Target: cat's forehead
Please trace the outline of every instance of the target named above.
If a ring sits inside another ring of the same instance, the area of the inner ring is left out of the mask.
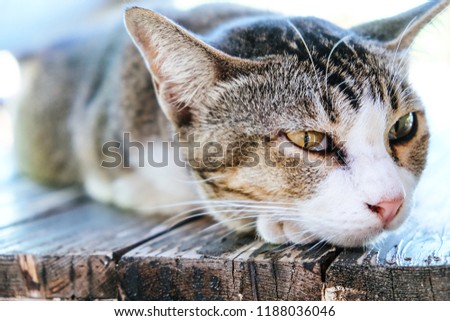
[[[243,116],[253,120],[268,122],[267,114],[277,115],[270,118],[275,124],[263,124],[267,128],[275,127],[281,123],[287,126],[294,126],[295,119],[298,126],[313,128],[321,125],[324,131],[335,126],[332,124],[352,123],[360,110],[367,108],[385,108],[387,115],[406,112],[409,107],[404,98],[414,99],[414,94],[407,82],[406,70],[401,63],[401,56],[388,52],[382,48],[328,22],[314,18],[272,18],[250,20],[243,24],[229,26],[216,36],[222,40],[219,48],[231,55],[249,59],[258,59],[268,62],[259,70],[250,72],[232,84],[228,99],[234,100],[240,110],[233,111],[233,117]]]
[[[287,129],[312,129],[324,131],[332,130],[337,127],[344,128],[352,125],[357,117],[366,109],[372,109],[382,112],[387,120],[400,116],[419,107],[414,104],[415,94],[408,85],[402,86],[392,83],[390,78],[382,75],[377,75],[375,70],[373,79],[352,73],[358,73],[357,68],[348,70],[329,67],[328,73],[307,61],[299,61],[296,56],[279,56],[259,70],[239,77],[226,85],[218,105],[221,111],[211,113],[216,117],[220,115],[227,119],[231,119],[237,123],[247,124],[256,130],[259,126],[268,130]]]
[[[267,57],[273,55],[296,55],[300,60],[309,59],[310,54],[322,56],[327,56],[335,44],[342,39],[352,35],[355,36],[349,31],[341,28],[329,22],[313,17],[269,17],[248,18],[232,22],[210,35],[207,40],[220,50],[233,56],[250,59]],[[361,46],[361,54],[365,54]]]

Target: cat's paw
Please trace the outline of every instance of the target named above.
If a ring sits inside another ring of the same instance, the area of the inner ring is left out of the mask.
[[[93,199],[103,203],[111,203],[112,199],[112,194],[111,182],[105,177],[98,175],[90,174],[85,176],[84,183],[84,188],[87,194]]]

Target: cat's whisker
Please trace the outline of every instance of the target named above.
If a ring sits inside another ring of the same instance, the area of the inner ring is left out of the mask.
[[[403,68],[407,63],[407,61],[400,61],[399,66],[398,64],[397,69],[398,70],[394,71],[394,77],[390,79],[390,87],[395,86],[395,88],[394,90],[401,92],[401,88],[400,87],[401,85],[409,75],[408,74],[408,73],[401,72],[401,68]]]
[[[251,212],[248,210],[241,210],[225,209],[227,210],[222,210],[202,211],[197,213],[186,215],[189,213],[183,213],[178,215],[174,217],[171,217],[164,221],[164,223],[172,227],[190,219],[207,216],[208,215],[214,216],[214,214],[220,214],[233,212],[232,213],[236,216],[228,217],[213,225],[213,226],[225,224],[230,222],[237,221],[244,219],[256,219],[259,217],[268,216],[266,217],[272,218],[275,213],[271,212],[263,213],[262,210],[254,210]]]
[[[149,210],[155,210],[171,208],[175,208],[185,206],[195,205],[202,204],[208,205],[225,204],[237,204],[236,206],[243,204],[266,204],[289,205],[293,205],[292,203],[286,202],[263,201],[247,200],[203,200],[199,200],[187,201],[183,202],[179,202],[168,204],[154,206],[148,207],[142,207],[136,208],[141,211]]]
[[[258,209],[253,209],[255,210],[250,209],[244,210],[246,209],[226,209],[224,210],[213,210],[208,212],[208,214],[219,214],[228,213],[232,212],[233,214],[232,219],[248,219],[261,217],[265,217],[265,215],[268,215],[268,217],[273,218],[275,222],[276,220],[277,222],[276,217],[272,217],[276,215],[273,211],[268,211],[267,209],[265,214],[264,210]]]
[[[182,184],[190,184],[195,185],[198,183],[200,183],[212,181],[226,177],[226,175],[219,175],[215,176],[212,176],[205,179],[188,179],[184,180],[179,178],[175,178],[176,181]]]
[[[276,215],[272,212],[268,212],[264,213],[264,210],[255,210],[233,209],[228,208],[224,210],[220,210],[202,211],[197,213],[186,215],[189,213],[184,213],[170,218],[165,221],[165,223],[170,223],[174,225],[178,224],[181,222],[198,217],[202,217],[208,215],[233,213],[233,215],[240,215],[238,216],[233,216],[221,221],[226,222],[237,220],[248,219],[256,219],[260,217],[266,217],[273,218],[274,222],[277,222]],[[292,221],[300,221],[293,216]],[[287,220],[285,215],[283,215],[282,219]]]
[[[270,201],[263,201],[255,200],[247,199],[249,200],[235,199],[223,199],[221,200],[211,200],[211,202],[227,202],[236,203],[240,203],[263,204],[277,204],[292,205],[292,202],[288,202]]]
[[[353,85],[354,81],[353,79],[347,79],[343,81],[336,85],[336,88],[338,88],[342,85],[348,83],[352,83]],[[352,101],[356,100],[354,99],[350,100]]]
[[[164,223],[170,227],[173,227],[177,225],[195,218],[205,217],[208,214],[205,212],[199,212],[192,214],[183,216],[179,215],[176,217],[172,217],[165,220]]]
[[[206,212],[203,210],[210,210],[210,213],[218,213],[234,211],[241,212],[248,212],[248,209],[251,209],[258,213],[269,210],[279,210],[283,211],[288,210],[295,210],[292,209],[280,207],[266,206],[262,205],[258,206],[254,205],[239,204],[235,204],[228,202],[212,202],[206,201],[203,206],[201,206],[189,209],[169,218],[166,222],[171,220],[175,220],[178,218],[183,217],[183,219],[187,219],[199,216],[203,216]],[[188,202],[184,203],[180,203],[183,205],[188,204],[197,204],[197,202]],[[218,211],[217,208],[225,208],[225,210]],[[179,204],[174,204],[175,208],[181,205]],[[187,215],[193,211],[194,215]],[[215,209],[211,210],[210,209],[212,205]],[[194,213],[196,212],[201,212],[199,213]]]
[[[298,246],[304,246],[314,240],[314,236],[311,235],[303,238],[294,243],[291,241],[287,241],[281,244],[278,248],[272,250],[270,251],[274,253],[286,251],[290,251]],[[316,242],[313,247],[305,249],[307,253],[308,252],[318,244]],[[323,241],[321,241],[325,244],[327,243]],[[300,233],[298,234],[302,234],[304,233]]]
[[[350,38],[350,35],[347,35],[343,37],[337,42],[336,42],[330,51],[330,52],[327,58],[325,73],[325,81],[326,93],[327,99],[329,94],[328,85],[328,73],[330,60],[333,53],[339,45],[349,38]],[[339,86],[336,87],[339,88]]]
[[[417,20],[417,17],[414,17],[407,25],[402,32],[402,33],[398,42],[395,50],[393,59],[391,63],[391,68],[395,62],[397,58],[397,55],[399,51],[400,47],[405,36],[411,27],[413,23]]]
[[[225,218],[220,221],[216,223],[211,225],[207,228],[205,230],[213,229],[217,226],[227,225],[229,223],[237,221],[244,219],[249,219],[251,218],[256,219],[260,217],[264,217],[269,218],[271,222],[277,223],[281,220],[275,216],[279,213],[272,212],[268,212],[264,213],[258,210],[255,214],[244,213],[245,215],[241,215],[244,214],[240,212],[236,212],[235,216]],[[245,229],[248,227],[256,227],[256,221],[254,220],[243,225],[239,227],[235,227],[235,229]],[[218,214],[218,211],[203,213],[204,215],[209,214],[209,215]],[[292,221],[297,222],[302,221],[297,217],[293,217]],[[289,221],[289,219],[285,219],[286,215],[281,214],[283,221]],[[313,238],[313,236],[309,236],[311,237],[306,238],[302,241],[303,243],[309,240],[309,238]],[[226,210],[227,211],[221,211],[227,213],[230,211]]]
[[[219,211],[217,210],[212,210],[211,211],[210,206],[206,205],[207,206],[193,208],[180,213],[165,220],[165,223],[173,226],[181,223],[181,222],[189,220],[194,218],[201,217],[205,216],[209,214],[211,215],[215,214],[226,213],[233,211],[233,209],[230,209],[228,205],[222,205],[222,207],[226,207],[228,209]],[[194,214],[189,214],[192,213]]]
[[[295,243],[295,244],[299,245],[300,244],[305,244],[315,239],[315,237],[313,233],[307,230],[302,229],[295,233],[290,233],[291,238],[295,238],[295,236],[303,236],[302,238]],[[304,236],[306,231],[307,234],[309,235],[305,236]]]
[[[248,232],[253,229],[256,229],[256,222],[250,222],[235,228],[236,229],[230,230],[223,236],[226,237],[227,237],[235,233],[238,234],[242,233],[243,234],[246,232]],[[213,226],[210,227],[211,229],[216,226],[222,224],[220,221]]]
[[[213,209],[209,205],[189,209],[169,218],[168,220],[175,220],[181,217],[184,219],[186,217],[188,218],[192,216],[187,214],[192,213],[199,216],[206,214],[204,213],[215,214],[219,214],[232,212],[239,213],[240,217],[243,218],[255,218],[259,216],[264,216],[264,213],[272,213],[272,211],[276,211],[280,212],[279,216],[283,219],[289,219],[291,216],[294,220],[299,218],[296,210],[294,209],[281,208],[277,207],[251,206],[243,206],[241,205],[233,207],[228,204],[221,205],[215,205]],[[257,213],[253,217],[253,213]]]
[[[213,229],[218,227],[219,226],[226,226],[227,223],[231,222],[242,219],[240,218],[237,218],[233,219],[228,219],[220,221],[217,222],[203,229],[202,232],[205,232]],[[256,227],[256,222],[249,222],[247,223],[242,225],[234,228],[234,229],[229,231],[226,235],[229,235],[236,231],[240,230],[244,230],[249,227]]]
[[[288,252],[295,248],[296,244],[291,243],[290,241],[286,241],[286,242],[279,244],[276,245],[276,247],[270,250],[270,253],[275,253]]]
[[[292,22],[291,20],[287,20],[288,23],[294,31],[299,37],[303,44],[307,52],[312,65],[312,67],[314,71],[317,84],[317,88],[321,96],[323,95],[322,90],[320,84],[319,75],[310,50],[303,36],[299,30],[295,26]]]
[[[270,218],[274,223],[278,222],[280,221],[276,219],[276,213],[272,212],[268,212],[264,213],[260,211],[254,211],[254,213],[249,213],[247,210],[247,213],[237,212],[233,213],[233,216],[227,217],[223,219],[219,222],[216,224],[224,224],[245,219],[256,219],[260,217]],[[208,212],[207,214],[213,215],[214,214],[219,214],[222,212],[229,213],[229,209],[224,211],[216,211]]]
[[[403,82],[404,81],[398,82],[398,77],[402,76],[404,78],[408,76],[408,73],[401,72],[401,69],[405,67],[406,66],[408,62],[408,58],[410,55],[410,51],[413,46],[412,42],[407,48],[402,50],[402,56],[399,62],[398,63],[396,69],[393,64],[397,61],[396,57],[398,53],[396,52],[392,61],[390,68],[393,72],[394,77],[390,79],[390,85],[394,84],[398,85],[398,84]]]
[[[401,98],[405,105],[413,105],[413,104],[421,102],[421,101],[415,94],[411,92],[412,93],[407,93],[406,95],[402,95]]]
[[[224,209],[221,210],[213,209],[212,210],[208,207],[199,207],[185,211],[175,216],[168,218],[165,223],[173,226],[179,224],[184,221],[191,219],[208,215],[233,213],[233,216],[222,221],[223,222],[245,219],[256,219],[260,217],[265,217],[269,218],[275,222],[281,220],[290,221],[288,220],[297,221],[302,221],[295,212],[291,212],[292,220],[284,209],[277,209],[279,208],[270,209],[262,207],[263,208],[257,208],[247,209],[239,207],[240,208],[231,208],[223,204]],[[282,211],[281,213],[274,213],[273,210]]]
[[[319,251],[325,246],[329,243],[326,242],[328,241],[322,240],[315,242],[310,248],[309,246],[306,250],[307,254],[309,251],[309,253],[313,251]]]

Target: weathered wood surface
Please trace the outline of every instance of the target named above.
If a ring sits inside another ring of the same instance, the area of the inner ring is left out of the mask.
[[[24,178],[11,176],[9,182],[0,182],[0,298],[79,299],[176,300],[450,300],[450,232],[448,215],[423,216],[422,221],[412,223],[380,244],[378,249],[364,249],[343,250],[328,246],[272,246],[255,239],[255,235],[236,235],[206,218],[186,222],[172,228],[159,218],[140,218],[91,201],[76,188],[56,190],[41,186]],[[437,199],[428,197],[415,210],[424,212],[435,207]]]
[[[87,299],[109,299],[118,297],[116,262],[115,256],[131,247],[152,237],[152,228],[158,225],[161,221],[153,219],[144,220],[93,202],[84,197],[76,189],[55,191],[49,189],[36,187],[34,197],[26,198],[30,194],[21,182],[11,182],[12,188],[8,190],[9,200],[0,205],[0,269],[0,298],[40,298]]]
[[[0,184],[0,207],[1,211],[0,220],[0,228],[3,228],[14,225],[19,224],[28,220],[34,220],[38,217],[48,215],[60,209],[60,210],[80,201],[84,198],[83,194],[78,188],[67,188],[55,190],[38,184],[24,178],[18,178],[8,183]]]
[[[327,278],[324,290],[324,298],[331,300],[450,300],[450,241],[448,229],[448,225],[442,228],[442,234],[427,230],[414,228],[411,223],[409,228],[403,229],[403,233],[397,233],[390,236],[379,249],[372,249],[365,252],[358,250],[344,250],[332,263],[327,271]]]
[[[126,299],[171,300],[321,300],[323,272],[327,264],[337,256],[337,249],[327,246],[315,250],[299,247],[284,247],[271,246],[255,240],[254,235],[238,235],[212,223],[209,219],[202,219],[167,233],[144,244],[125,254],[119,264],[122,292]]]
[[[163,224],[160,218],[140,218],[91,201],[76,189],[54,190],[37,185],[23,178],[17,178],[7,184],[0,185],[0,298],[168,300],[405,300],[450,300],[449,264],[450,245],[448,224],[441,224],[441,233],[425,228],[410,227],[392,235],[376,249],[363,249],[343,250],[328,246],[272,246],[255,239],[255,235],[236,235],[207,218],[190,221],[171,229]]]
[[[149,232],[157,222],[130,220],[125,216],[113,210],[104,208],[92,203],[88,203],[70,209],[59,215],[50,216],[31,223],[27,223],[0,231],[1,244],[0,271],[1,278],[0,287],[0,296],[7,297],[60,298],[104,299],[117,297],[117,277],[114,257],[123,250],[150,237]]]

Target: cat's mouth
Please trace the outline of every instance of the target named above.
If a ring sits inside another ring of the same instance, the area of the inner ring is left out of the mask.
[[[333,217],[327,215],[328,219],[320,219],[326,215],[315,212],[316,215],[299,215],[297,219],[274,220],[266,217],[259,217],[257,220],[257,230],[260,236],[267,242],[278,244],[286,243],[297,244],[309,244],[321,241],[325,241],[334,245],[346,247],[357,247],[366,245],[375,241],[386,231],[395,230],[405,219],[408,206],[403,198],[398,197],[390,200],[386,200],[379,202],[375,205],[366,204],[366,208],[349,214],[348,212],[335,212]]]

